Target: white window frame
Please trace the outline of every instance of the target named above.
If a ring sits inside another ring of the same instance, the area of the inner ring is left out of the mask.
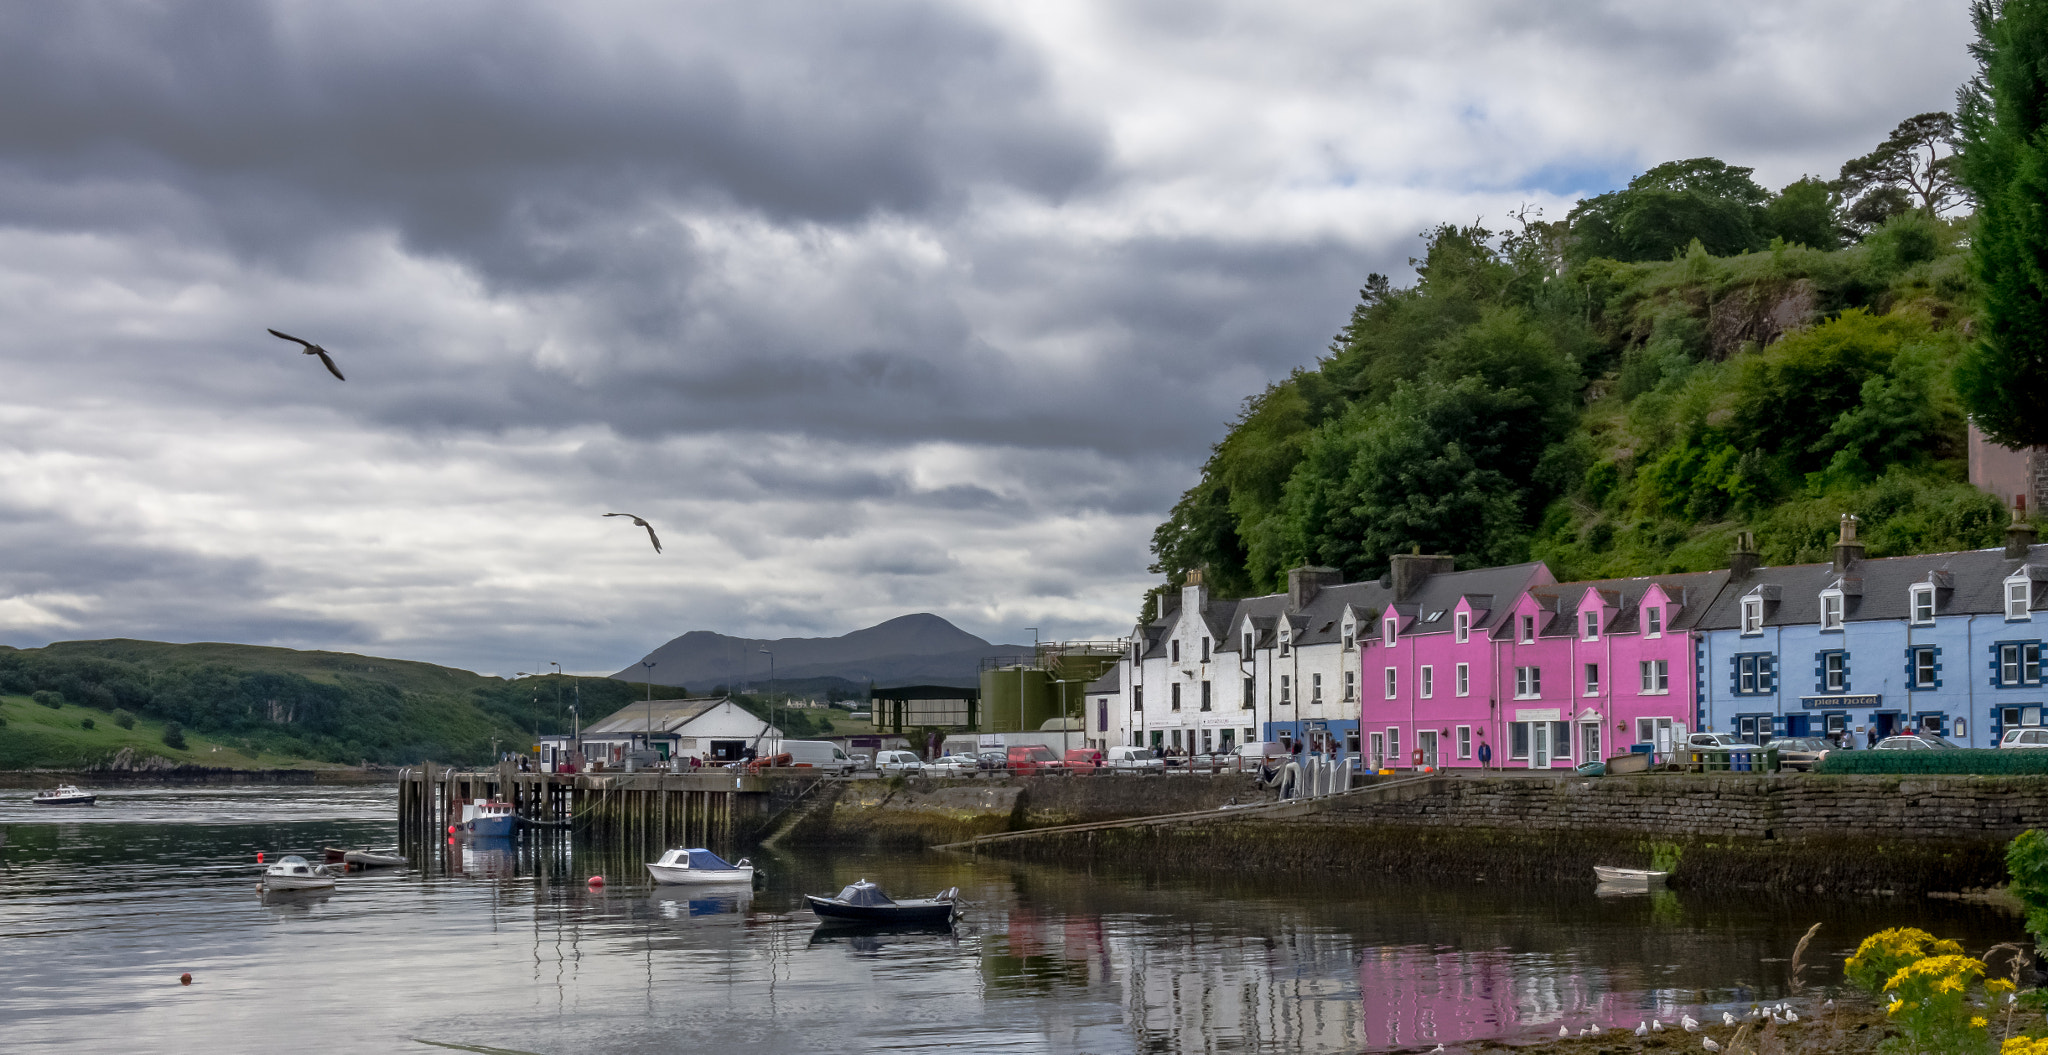
[[[1465,643],[1469,641],[1471,622],[1471,612],[1460,611],[1454,614],[1454,639],[1456,643]]]
[[[1534,614],[1519,616],[1519,625],[1518,642],[1524,644],[1535,643],[1535,619]]]
[[[1387,765],[1392,766],[1399,764],[1400,754],[1400,731],[1398,727],[1387,727],[1386,731],[1387,741]]]
[[[1455,691],[1457,696],[1462,697],[1468,696],[1470,692],[1470,664],[1461,662],[1455,665]]]
[[[1999,645],[1999,687],[2019,686],[2023,684],[2022,677],[2024,645],[2016,643]]]
[[[1741,635],[1746,636],[1760,635],[1763,630],[1764,618],[1763,611],[1764,603],[1762,597],[1743,597],[1741,601]]]
[[[1822,655],[1822,676],[1823,692],[1847,692],[1847,671],[1846,652],[1839,650],[1829,650]]]
[[[1433,665],[1422,665],[1419,669],[1419,694],[1421,698],[1426,699],[1433,698]]]
[[[1356,691],[1357,671],[1348,669],[1344,672],[1344,702],[1354,702],[1357,698]]]
[[[2031,592],[2031,581],[2024,578],[2015,577],[2005,580],[2005,617],[2007,621],[2030,621]]]
[[[1320,672],[1311,672],[1311,689],[1310,704],[1319,705],[1323,702],[1322,685],[1322,676]]]
[[[1516,676],[1515,699],[1532,699],[1541,697],[1540,664],[1515,667]]]
[[[1291,629],[1283,625],[1278,632],[1279,641],[1278,650],[1280,656],[1288,656],[1291,652]]]
[[[1934,646],[1915,646],[1913,650],[1911,673],[1911,687],[1920,690],[1930,690],[1937,687],[1938,678],[1938,652]]]
[[[1910,588],[1909,619],[1913,625],[1932,625],[1935,621],[1935,587],[1931,584],[1916,584]]]
[[[1661,638],[1663,630],[1663,610],[1661,606],[1653,606],[1645,609],[1646,629],[1645,637],[1651,639]]]
[[[1669,691],[1669,661],[1665,659],[1639,661],[1639,671],[1641,682],[1640,695],[1666,695]]]
[[[1384,680],[1385,698],[1389,700],[1397,699],[1398,690],[1398,667],[1388,666],[1384,668]]]
[[[1383,641],[1386,646],[1392,647],[1397,643],[1398,635],[1398,617],[1391,613],[1383,621]]]
[[[1599,695],[1600,691],[1599,663],[1585,663],[1584,667],[1585,681],[1584,695],[1590,697]]]
[[[1468,725],[1458,725],[1456,729],[1456,758],[1461,759],[1470,759],[1472,755],[1472,727]]]
[[[1356,647],[1355,625],[1347,621],[1343,628],[1343,643],[1342,650],[1346,652],[1354,651]]]
[[[1582,612],[1582,641],[1595,641],[1599,640],[1601,614],[1598,608]]]
[[[1281,674],[1279,678],[1279,704],[1292,705],[1291,690],[1291,674]]]
[[[1825,630],[1838,630],[1843,628],[1845,620],[1845,596],[1841,590],[1828,590],[1821,593],[1821,612],[1820,629]]]

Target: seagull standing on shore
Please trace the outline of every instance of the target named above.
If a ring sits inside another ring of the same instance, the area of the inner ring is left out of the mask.
[[[662,547],[659,539],[651,525],[644,519],[634,514],[628,513],[608,512],[602,515],[608,517],[622,516],[629,517],[634,524],[645,529],[656,553],[661,553]]]
[[[1718,1052],[1722,1050],[1722,1046],[1720,1045],[1710,1037],[1703,1037],[1703,1048],[1709,1052]]]
[[[1724,1025],[1730,1027],[1734,1027],[1738,1024],[1736,1019],[1731,1012],[1724,1011],[1723,1017]]]
[[[1696,1033],[1700,1031],[1701,1027],[1700,1023],[1688,1014],[1684,1014],[1681,1020],[1681,1026],[1687,1033]]]
[[[273,329],[267,329],[273,336],[302,345],[304,349],[303,354],[317,356],[329,372],[339,380],[346,380],[327,351],[321,346]]]

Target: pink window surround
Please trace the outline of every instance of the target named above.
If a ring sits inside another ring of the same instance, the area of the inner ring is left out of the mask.
[[[1566,722],[1570,747],[1563,755],[1553,744],[1550,768],[1567,769],[1584,762],[1585,724],[1597,724],[1602,757],[1625,753],[1637,739],[1638,719],[1669,719],[1680,728],[1691,725],[1695,679],[1691,635],[1670,629],[1682,611],[1677,600],[1656,583],[1551,584],[1540,581],[1500,609],[1474,611],[1463,597],[1450,612],[1423,630],[1414,611],[1404,615],[1390,605],[1380,617],[1399,620],[1395,645],[1388,647],[1380,635],[1360,639],[1361,684],[1382,687],[1388,666],[1397,669],[1395,698],[1386,700],[1382,691],[1367,692],[1359,703],[1362,731],[1399,729],[1404,757],[1378,760],[1405,770],[1424,730],[1437,731],[1439,767],[1478,767],[1478,745],[1489,744],[1494,768],[1528,768],[1529,758],[1511,758],[1510,725],[1530,711],[1527,719]],[[1517,667],[1540,669],[1540,691],[1534,698],[1516,699]],[[1664,692],[1643,690],[1642,663],[1662,663]],[[1456,729],[1462,725],[1473,727],[1473,757],[1456,758]],[[1457,643],[1454,630],[1457,612],[1468,612],[1472,624],[1468,642]],[[1534,617],[1539,632],[1533,644],[1518,640],[1522,617]],[[1647,636],[1646,608],[1660,609],[1660,635]],[[1469,690],[1458,695],[1456,664],[1469,663]],[[1598,692],[1587,694],[1586,665],[1599,666]],[[1431,697],[1422,697],[1420,668],[1433,667]],[[1598,634],[1586,635],[1586,611],[1598,611]],[[1626,609],[1634,609],[1622,627],[1614,624]],[[1361,753],[1371,755],[1370,739],[1361,739]]]

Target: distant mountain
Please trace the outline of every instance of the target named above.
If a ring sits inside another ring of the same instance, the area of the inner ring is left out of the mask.
[[[742,682],[764,687],[769,679],[769,657],[761,654],[762,648],[772,651],[777,679],[840,678],[865,685],[944,684],[970,686],[978,683],[981,661],[988,656],[1029,654],[1030,646],[996,645],[962,630],[937,615],[922,613],[900,617],[834,638],[743,639],[705,630],[692,631],[669,641],[642,658],[656,664],[650,679],[656,684],[706,690],[721,684],[737,688]],[[637,662],[613,676],[623,681],[643,681],[650,676]]]

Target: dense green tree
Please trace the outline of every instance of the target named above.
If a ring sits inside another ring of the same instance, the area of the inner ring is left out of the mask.
[[[1830,251],[1839,248],[1843,242],[1843,224],[1841,212],[1841,196],[1830,182],[1807,176],[1788,185],[1766,205],[1762,224],[1765,233],[1788,244],[1804,245],[1817,250]]]
[[[2048,51],[2048,0],[1977,0],[1972,9],[1978,37],[1972,48],[1980,70],[1961,93],[1956,167],[1959,181],[1979,205],[1971,243],[1973,262],[1982,291],[1981,336],[1959,364],[1956,381],[1964,404],[1987,436],[2014,447],[2048,444],[2048,206]]]
[[[1761,250],[1769,240],[1762,234],[1770,193],[1753,181],[1750,168],[1731,166],[1716,158],[1696,158],[1657,165],[1631,181],[1627,188],[1581,201],[1568,216],[1572,236],[1571,257],[1575,262],[1603,257],[1623,261],[1650,261],[1670,259],[1698,239],[1709,253],[1723,255]]]

